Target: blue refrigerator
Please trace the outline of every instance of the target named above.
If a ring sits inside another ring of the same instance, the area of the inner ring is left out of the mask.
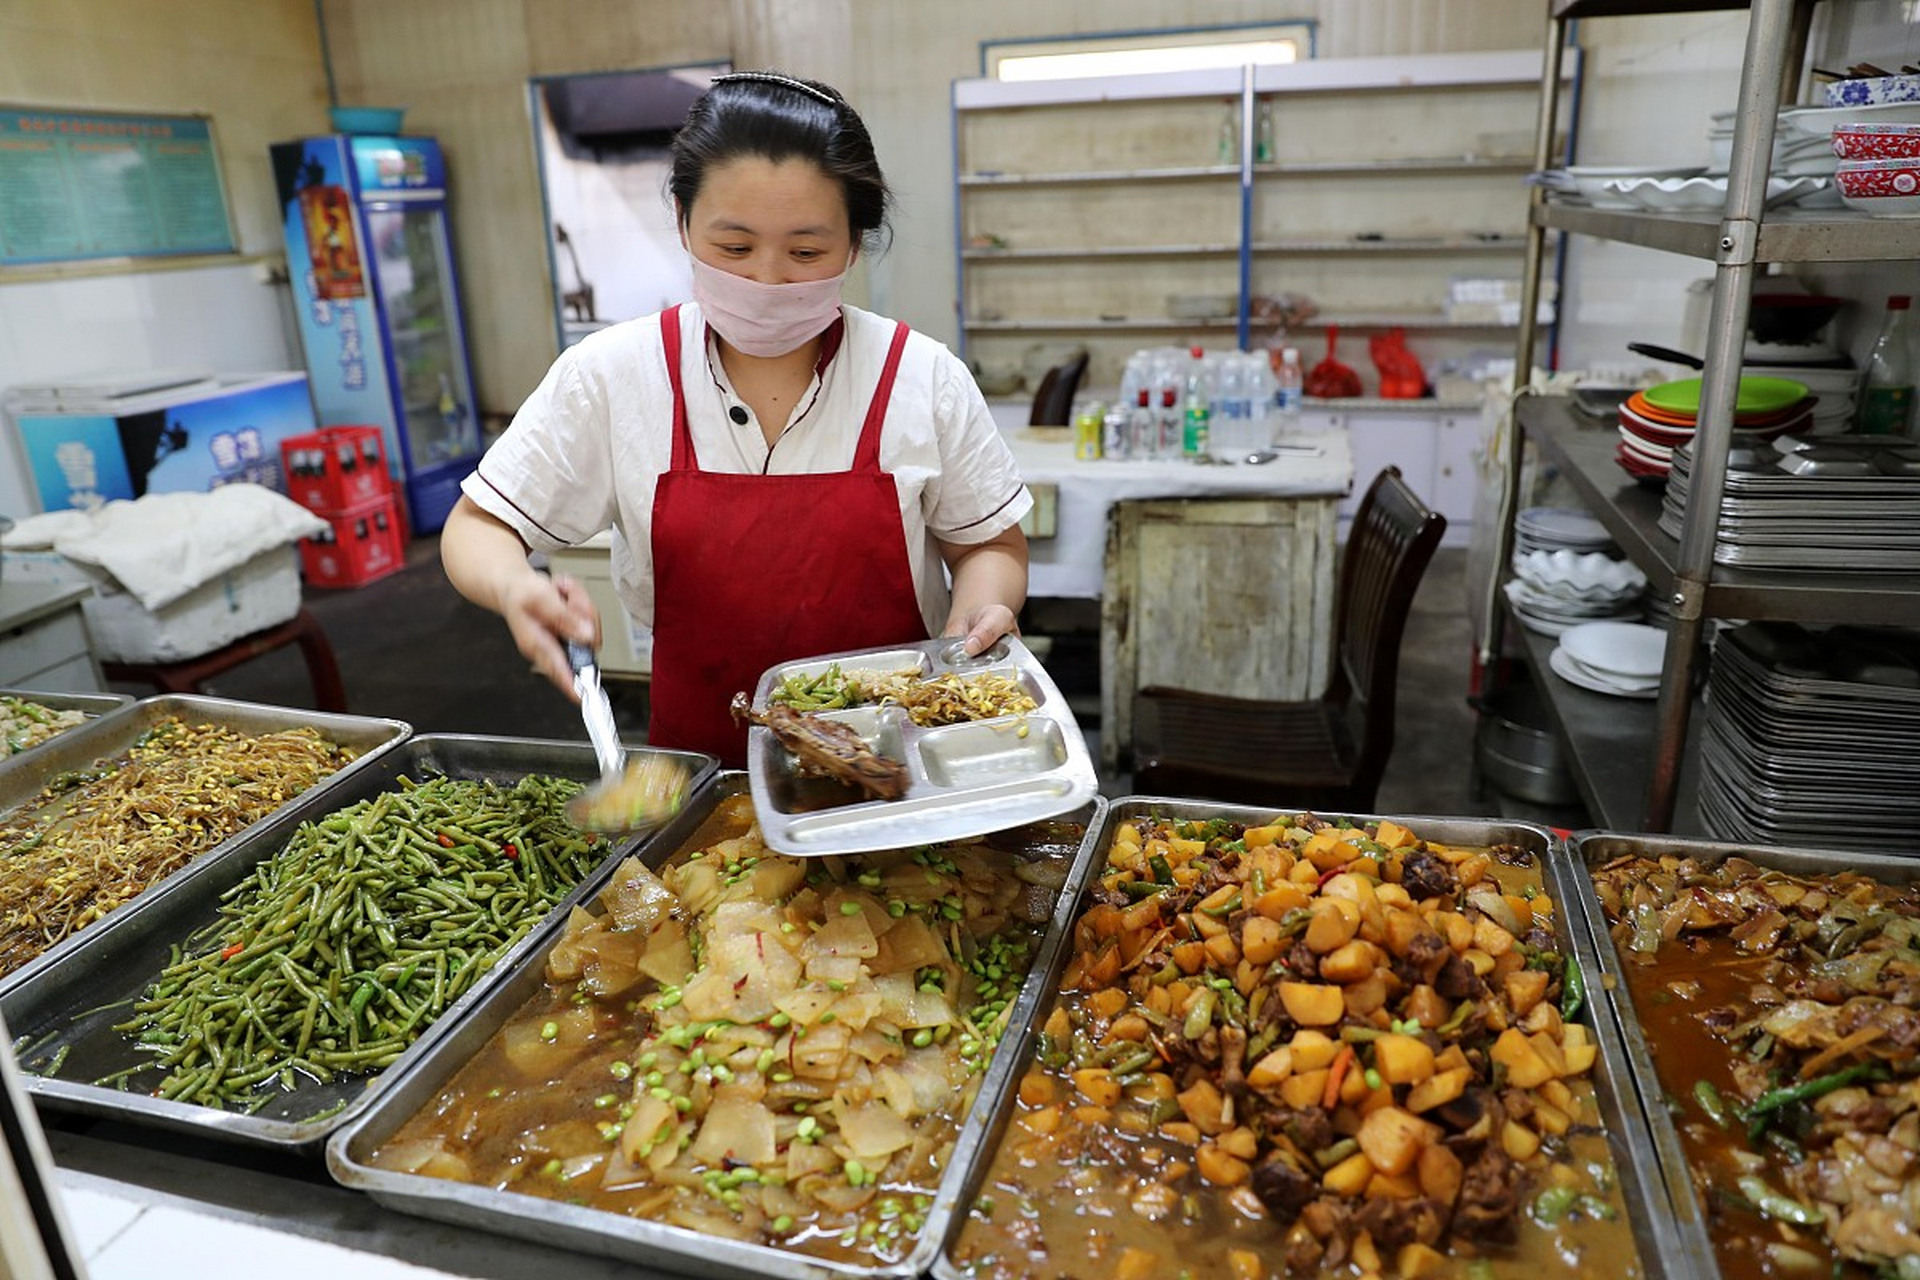
[[[459,482],[474,468],[482,450],[449,227],[447,175],[441,149],[431,137],[330,135],[275,144],[270,148],[277,189],[282,205],[289,272],[316,413],[322,426],[377,425],[387,438],[387,456],[414,532],[438,531],[459,496]]]

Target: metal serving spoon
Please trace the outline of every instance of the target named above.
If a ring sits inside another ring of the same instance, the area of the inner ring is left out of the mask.
[[[601,770],[601,778],[567,802],[566,817],[581,829],[612,835],[645,832],[661,825],[678,813],[685,801],[689,779],[685,766],[668,755],[646,755],[626,764],[612,708],[603,687],[595,655],[587,646],[568,640],[566,650],[587,733]]]

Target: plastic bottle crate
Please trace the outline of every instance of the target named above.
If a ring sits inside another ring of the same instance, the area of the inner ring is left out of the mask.
[[[396,500],[390,494],[346,510],[321,515],[330,528],[315,537],[300,540],[301,568],[307,585],[319,588],[345,588],[362,586],[398,571],[405,566],[405,535]]]
[[[283,468],[290,496],[301,505],[323,517],[359,507],[393,492],[380,428],[373,426],[348,425],[323,428],[318,432],[288,438],[281,443]]]

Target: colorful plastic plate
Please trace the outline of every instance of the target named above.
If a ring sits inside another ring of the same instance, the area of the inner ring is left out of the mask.
[[[1807,385],[1790,379],[1753,376],[1740,378],[1735,413],[1770,413],[1786,409],[1808,395]],[[1699,414],[1702,378],[1689,378],[1657,385],[1644,392],[1648,404],[1671,413]]]

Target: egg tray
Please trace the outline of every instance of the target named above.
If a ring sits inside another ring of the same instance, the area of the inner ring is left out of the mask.
[[[1010,635],[977,656],[967,657],[958,638],[934,639],[918,644],[831,654],[775,666],[763,674],[753,695],[753,710],[764,711],[787,678],[814,678],[836,665],[844,672],[917,672],[922,678],[1000,676],[1015,680],[1038,705],[1028,712],[935,727],[916,726],[904,706],[878,704],[814,713],[849,726],[879,755],[904,764],[910,782],[904,796],[894,800],[863,799],[839,782],[806,775],[793,755],[763,726],[749,730],[747,768],[756,814],[768,846],[791,856],[814,856],[871,851],[963,839],[1057,816],[1079,807],[1098,793],[1098,776],[1070,706],[1033,652]]]

